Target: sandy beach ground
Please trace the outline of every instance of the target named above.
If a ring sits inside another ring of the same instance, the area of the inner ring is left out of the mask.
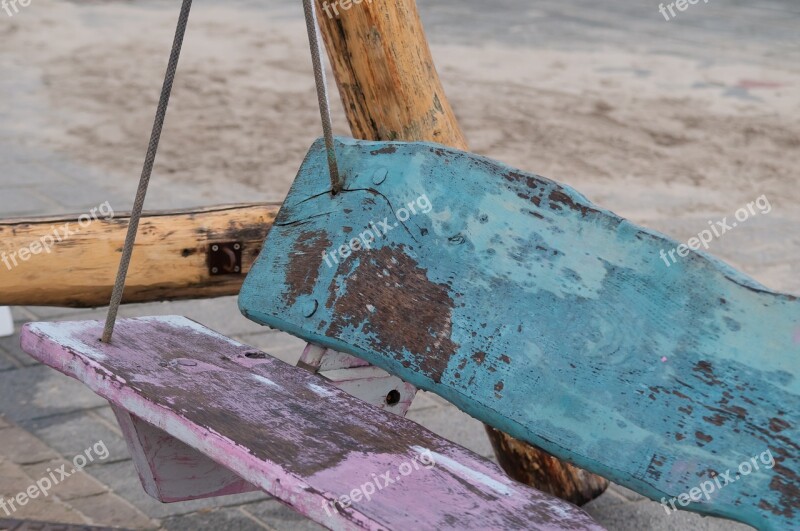
[[[502,1],[488,9],[484,1],[419,1],[436,63],[449,97],[474,151],[570,185],[601,206],[684,242],[715,221],[734,217],[736,211],[759,198],[768,205],[710,244],[710,252],[775,290],[800,294],[800,9],[791,1],[771,0],[753,7],[743,2],[702,2],[668,23],[653,4],[644,6],[618,0],[606,2]],[[195,5],[153,179],[153,205],[182,206],[283,199],[309,146],[321,132],[300,3],[198,0]],[[35,0],[12,17],[0,11],[0,139],[27,147],[58,152],[107,176],[104,185],[131,199],[117,208],[128,209],[140,170],[177,16],[178,3],[161,1],[77,2]],[[349,134],[342,110],[334,104],[336,133]],[[0,195],[5,179],[0,167]]]

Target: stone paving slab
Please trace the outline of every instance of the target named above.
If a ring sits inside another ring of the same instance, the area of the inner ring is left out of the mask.
[[[56,415],[20,422],[20,425],[56,451],[59,455],[73,457],[83,453],[97,443],[102,442],[104,450],[109,456],[105,459],[96,458],[87,464],[87,469],[111,462],[130,460],[128,449],[119,429],[111,429],[105,420],[94,414],[92,410],[85,409],[81,411]]]
[[[179,516],[220,507],[234,506],[268,499],[269,495],[262,492],[248,493],[209,499],[205,499],[166,504],[160,503],[145,493],[141,486],[132,461],[128,460],[89,468],[85,471],[100,482],[106,485],[114,492],[129,502],[143,513],[154,519],[162,519],[175,516]]]
[[[11,356],[0,350],[0,372],[8,371],[15,369],[20,367],[14,360]]]
[[[0,518],[6,517],[24,520],[26,519],[74,524],[85,524],[91,522],[87,517],[55,496],[42,497],[37,494],[37,498],[24,500],[25,505],[11,505],[8,500],[16,500],[20,493],[26,493],[40,476],[30,477],[22,467],[5,458],[0,458],[0,500],[5,500],[5,507],[0,506]],[[12,427],[0,430],[0,433],[13,431],[17,429]],[[0,449],[5,453],[6,446],[0,445]]]
[[[61,500],[66,501],[78,498],[100,495],[109,492],[108,487],[99,482],[83,471],[76,471],[69,476],[68,481],[55,485],[50,492]],[[28,477],[35,478],[44,478],[48,477],[50,473],[63,467],[64,470],[69,470],[73,468],[73,464],[65,459],[59,457],[56,459],[45,461],[21,467]]]
[[[278,531],[318,531],[325,528],[299,515],[294,511],[276,500],[269,500],[263,502],[243,506],[242,510],[256,519],[261,522],[265,522],[269,528]]]
[[[0,430],[0,447],[3,453],[3,459],[13,464],[20,465],[30,465],[47,461],[58,458],[58,454],[47,445],[24,430],[15,426],[11,426]]]
[[[73,525],[69,524],[50,523],[39,521],[27,521],[7,519],[0,519],[0,531],[109,531],[112,529],[122,529],[118,528],[99,527],[77,524]]]
[[[125,500],[112,493],[105,493],[93,496],[74,498],[68,503],[71,507],[93,522],[102,522],[105,526],[116,527],[126,527],[134,529],[157,529],[159,525],[139,511]]]
[[[76,471],[73,465],[39,439],[16,425],[4,421],[0,431],[0,500],[6,500],[6,509],[0,504],[0,518],[4,517],[74,524],[98,524],[119,527],[126,526],[139,529],[155,529],[159,525],[128,502],[110,491],[107,486],[97,481],[84,471]],[[27,493],[28,498],[23,500],[25,505],[11,506],[9,500],[17,499],[20,493]],[[64,464],[67,476],[55,471]],[[49,483],[46,494],[37,485],[45,486]]]
[[[271,528],[266,526],[241,509],[237,508],[225,508],[216,510],[196,513],[182,517],[172,517],[162,520],[162,529],[169,531],[216,531],[220,530],[239,531],[263,531]]]
[[[15,370],[0,372],[0,410],[7,419],[15,422],[74,412],[103,406],[108,403],[96,395],[83,385],[42,365],[36,365]]]
[[[31,503],[27,504],[12,513],[15,518],[24,520],[60,522],[66,524],[87,524],[87,519],[82,514],[63,503],[56,500],[49,499],[35,504]]]

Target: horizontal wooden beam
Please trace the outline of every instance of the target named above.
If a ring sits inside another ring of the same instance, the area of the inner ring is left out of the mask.
[[[237,294],[244,278],[258,254],[280,206],[274,203],[230,205],[180,211],[146,213],[142,219],[125,290],[124,303],[167,300],[207,298]],[[108,303],[129,219],[128,214],[105,217],[99,213],[95,219],[82,218],[82,225],[77,216],[0,220],[0,306],[38,305],[82,308],[103,306]],[[241,264],[239,273],[212,275],[209,260],[210,246],[237,242],[241,247]]]

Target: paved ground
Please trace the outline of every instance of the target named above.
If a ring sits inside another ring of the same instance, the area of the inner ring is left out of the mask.
[[[75,382],[31,361],[18,347],[18,336],[0,339],[0,497],[8,499],[76,455],[102,440],[109,455],[68,478],[46,498],[38,498],[9,516],[16,518],[136,528],[192,529],[309,529],[318,527],[268,497],[255,494],[167,505],[150,500],[142,491],[120,433],[107,404]],[[541,44],[549,39],[567,39],[576,46],[589,46],[598,41],[646,40],[663,34],[667,25],[652,15],[658,8],[615,1],[604,7],[584,0],[567,3],[552,1],[537,3],[536,9],[524,10],[525,0],[500,2],[503,9],[481,10],[481,20],[472,33],[447,29],[468,27],[482,2],[425,2],[420,3],[430,34],[455,41],[474,39],[514,40],[521,45]],[[2,217],[83,211],[106,201],[128,208],[135,184],[132,179],[100,173],[54,152],[28,146],[21,137],[5,133],[0,125],[0,213]],[[795,3],[770,1],[756,10],[739,1],[720,18],[711,18],[721,8],[717,5],[697,6],[694,21],[669,34],[669,48],[677,52],[702,45],[701,34],[710,30],[734,43],[741,28],[774,38],[773,52],[764,60],[789,60],[800,56],[798,45],[787,34],[795,34],[800,13]],[[208,301],[126,306],[122,315],[179,313],[185,315],[291,362],[298,356],[303,344],[288,336],[261,328],[240,317],[233,298]],[[587,507],[598,520],[612,530],[683,529],[731,530],[744,527],[683,513],[667,517],[661,506],[616,486]],[[437,397],[425,394],[416,401],[409,417],[489,458],[492,453],[480,424]],[[156,179],[147,206],[157,208],[243,201],[251,191],[227,185],[181,188],[169,184],[168,179]],[[26,307],[13,309],[17,323],[39,319],[100,318],[103,312]],[[0,116],[24,120],[26,79],[0,79],[0,94],[21,104]],[[530,25],[544,18],[543,31],[531,32]],[[516,9],[525,14],[511,24],[508,14]],[[654,41],[654,46],[666,46],[666,38]],[[755,53],[743,47],[729,53]]]

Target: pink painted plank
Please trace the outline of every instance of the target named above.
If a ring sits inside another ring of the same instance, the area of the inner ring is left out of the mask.
[[[602,530],[580,509],[507,478],[496,465],[410,421],[359,401],[316,375],[271,358],[259,359],[259,351],[220,335],[186,318],[171,316],[120,320],[111,346],[97,341],[103,325],[99,321],[26,324],[21,335],[23,349],[44,363],[78,379],[112,403],[177,438],[316,521],[332,529],[477,529]]]
[[[212,460],[197,450],[117,406],[112,407],[125,438],[135,466],[143,487],[148,494],[161,502],[168,503],[250,492],[260,489],[242,479],[233,472]]]

